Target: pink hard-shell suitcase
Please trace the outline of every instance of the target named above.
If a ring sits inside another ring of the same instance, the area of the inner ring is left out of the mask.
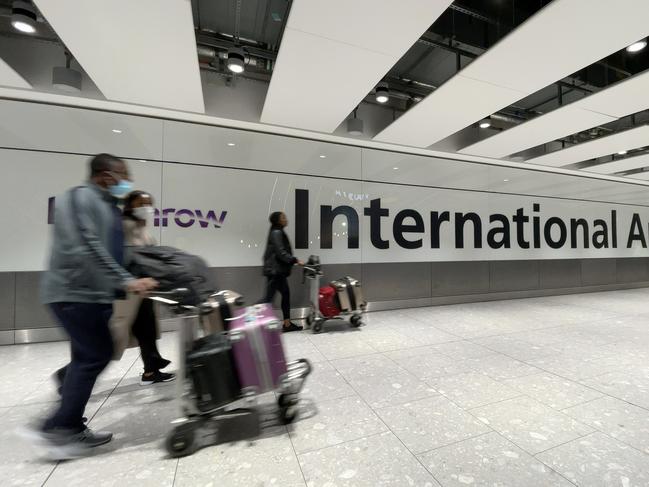
[[[279,388],[287,377],[287,365],[281,338],[282,332],[282,323],[275,315],[272,308],[269,304],[260,304],[246,308],[245,313],[232,321],[229,332],[232,344],[233,353],[243,393],[262,393]]]

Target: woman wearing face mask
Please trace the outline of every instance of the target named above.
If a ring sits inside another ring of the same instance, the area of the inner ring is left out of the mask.
[[[171,363],[160,356],[156,343],[159,333],[158,322],[152,301],[130,293],[125,300],[116,300],[113,307],[114,311],[111,324],[115,345],[115,359],[121,358],[124,349],[133,346],[139,345],[144,368],[140,383],[144,385],[175,380],[175,375],[160,371]],[[123,220],[124,237],[126,247],[156,245],[154,237],[149,233],[148,228],[153,225],[154,207],[151,195],[143,191],[133,191],[127,195],[124,201]]]

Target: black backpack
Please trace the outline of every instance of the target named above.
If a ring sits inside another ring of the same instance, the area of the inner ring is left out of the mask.
[[[172,247],[162,246],[133,247],[128,269],[135,277],[151,277],[160,283],[157,290],[165,292],[172,291],[179,288],[185,288],[190,291],[183,299],[183,304],[195,306],[205,301],[209,295],[215,292],[216,288],[211,277],[206,262],[201,258]]]

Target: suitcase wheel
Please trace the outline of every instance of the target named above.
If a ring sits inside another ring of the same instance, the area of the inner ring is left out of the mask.
[[[282,424],[286,425],[292,423],[296,419],[298,412],[298,400],[295,394],[281,394],[278,399],[279,415],[279,419]]]
[[[350,319],[350,325],[355,328],[360,326],[362,323],[362,316],[360,315],[352,315]]]
[[[312,329],[313,333],[319,333],[322,331],[323,327],[324,320],[318,319],[317,319],[313,322]]]
[[[198,427],[198,423],[194,421],[190,421],[174,427],[167,437],[165,444],[167,450],[170,456],[176,458],[186,456],[191,454],[195,451],[196,445],[196,428]]]

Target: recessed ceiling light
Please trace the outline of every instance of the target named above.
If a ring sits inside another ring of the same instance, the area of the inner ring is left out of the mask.
[[[17,30],[24,33],[32,34],[36,32],[36,28],[37,17],[35,9],[30,2],[17,0],[12,3],[11,25]]]
[[[647,46],[647,42],[646,39],[634,43],[630,45],[626,48],[626,51],[630,53],[634,53],[642,50]]]
[[[486,118],[479,122],[479,126],[481,129],[485,129],[490,127],[491,125],[491,123],[490,119]]]
[[[245,54],[243,49],[237,48],[232,49],[228,50],[227,57],[227,68],[232,72],[236,74],[242,73],[245,68]]]
[[[112,132],[117,134],[121,134],[122,132],[122,130],[118,129],[112,129]]]
[[[503,182],[509,182],[509,179],[504,179]]]
[[[618,151],[617,154],[619,155],[623,155],[627,154],[627,150],[621,150],[623,151]]]
[[[389,91],[388,87],[386,83],[381,83],[376,87],[375,92],[375,98],[377,102],[383,104],[389,101]]]
[[[319,158],[324,159],[326,158],[326,155],[319,155]]]
[[[230,147],[234,147],[236,144],[231,142],[226,144]]]
[[[400,168],[398,167],[393,167],[393,170],[397,170]]]

